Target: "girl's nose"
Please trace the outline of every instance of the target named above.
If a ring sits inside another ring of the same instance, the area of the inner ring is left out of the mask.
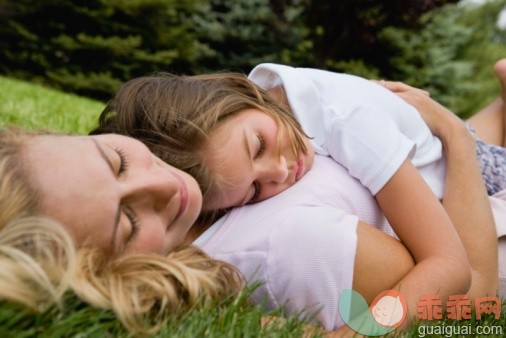
[[[267,164],[264,168],[260,181],[271,183],[271,182],[278,183],[282,183],[286,180],[289,173],[285,157],[281,155],[278,159],[274,159]]]

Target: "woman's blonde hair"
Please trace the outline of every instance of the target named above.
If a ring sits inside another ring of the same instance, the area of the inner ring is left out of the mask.
[[[145,253],[131,254],[111,259],[95,248],[82,248],[77,253],[77,265],[76,272],[71,282],[71,288],[80,298],[97,307],[112,309],[127,328],[137,333],[155,333],[171,316],[175,316],[196,307],[219,303],[237,296],[243,284],[243,279],[239,272],[229,264],[213,259],[196,247],[187,246],[178,248],[165,256]]]
[[[5,129],[0,132],[0,298],[20,302],[34,309],[43,308],[48,304],[57,303],[69,285],[70,279],[68,271],[71,271],[75,262],[75,250],[68,234],[56,224],[44,218],[37,216],[40,205],[39,194],[30,183],[25,167],[22,154],[24,145],[34,135],[17,129]]]
[[[202,151],[210,134],[214,130],[225,120],[246,109],[258,109],[272,117],[292,142],[292,151],[296,154],[307,152],[303,137],[304,133],[288,107],[277,101],[247,78],[244,74],[230,72],[191,76],[180,76],[164,73],[134,79],[125,83],[109,102],[100,117],[98,126],[91,134],[108,133],[117,133],[131,136],[142,141],[158,156],[171,165],[187,172],[197,180],[202,190],[205,205],[226,185],[226,178],[217,176],[208,169],[202,158]]]
[[[61,305],[63,294],[68,291],[73,291],[85,301],[95,306],[112,309],[127,328],[136,333],[152,333],[158,330],[169,318],[193,307],[221,301],[238,293],[243,285],[243,279],[237,270],[228,264],[212,259],[200,250],[193,247],[181,247],[166,256],[145,253],[112,258],[96,248],[86,247],[76,249],[69,233],[59,224],[39,215],[40,195],[31,183],[23,161],[23,148],[37,135],[17,129],[8,128],[0,131],[0,300],[8,300],[20,303],[36,310],[42,310],[53,305]]]

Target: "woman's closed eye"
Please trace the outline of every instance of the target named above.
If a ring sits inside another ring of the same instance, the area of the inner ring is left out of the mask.
[[[129,235],[125,241],[125,246],[132,242],[134,240],[140,229],[140,225],[139,223],[135,212],[130,206],[126,205],[127,206],[123,206],[123,211],[131,224],[131,231]]]
[[[118,176],[122,175],[128,168],[129,164],[128,159],[124,150],[120,148],[116,147],[115,150],[118,155],[119,159]]]

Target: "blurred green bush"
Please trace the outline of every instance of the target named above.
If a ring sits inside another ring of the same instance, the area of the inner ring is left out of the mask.
[[[298,0],[128,0],[0,0],[0,74],[32,81],[41,82],[57,88],[106,101],[123,81],[157,71],[191,74],[225,70],[249,72],[254,65],[263,62],[276,62],[352,73],[366,77],[395,79],[428,89],[436,99],[464,116],[489,100],[496,92],[490,70],[494,61],[506,55],[505,31],[495,27],[498,13],[506,4],[506,0],[494,0],[480,6],[464,5],[456,0],[402,0],[380,1],[362,0],[320,1]],[[479,99],[469,102],[471,92]]]

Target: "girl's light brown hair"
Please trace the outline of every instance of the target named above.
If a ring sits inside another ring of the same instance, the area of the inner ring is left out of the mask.
[[[268,93],[257,86],[243,74],[235,73],[220,73],[191,76],[180,76],[162,73],[151,76],[142,77],[126,82],[109,102],[99,118],[99,126],[91,133],[117,133],[131,136],[142,141],[158,156],[171,165],[187,172],[196,179],[202,190],[205,204],[223,187],[225,179],[214,175],[208,169],[202,159],[201,153],[211,132],[217,128],[223,121],[246,109],[258,109],[271,116],[290,139],[293,152],[297,154],[307,152],[303,139],[304,133],[288,107],[274,100]]]

